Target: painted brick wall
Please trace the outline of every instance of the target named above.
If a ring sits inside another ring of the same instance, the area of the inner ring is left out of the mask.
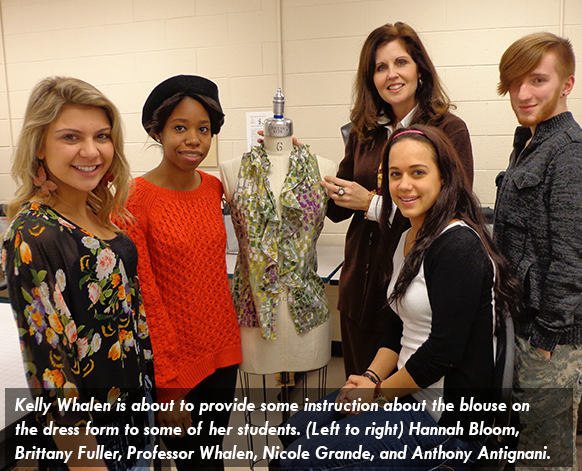
[[[218,83],[227,119],[218,141],[219,161],[240,157],[246,150],[245,112],[253,110],[269,110],[278,82],[278,21],[282,27],[282,84],[287,103],[286,115],[294,121],[296,135],[320,155],[340,162],[344,152],[339,127],[348,121],[354,75],[362,42],[371,30],[386,22],[405,21],[418,30],[434,61],[459,114],[469,125],[475,153],[475,188],[483,204],[493,206],[495,196],[494,179],[498,171],[505,168],[516,123],[507,99],[496,95],[498,59],[510,43],[529,32],[547,30],[570,38],[578,55],[578,69],[582,55],[582,2],[576,0],[417,0],[406,2],[391,0],[281,0],[280,18],[275,0],[0,0],[2,19],[0,67],[0,203],[9,200],[14,188],[9,175],[11,150],[18,135],[28,95],[34,84],[47,75],[72,75],[98,86],[119,106],[124,118],[128,154],[135,176],[153,168],[161,158],[158,149],[149,146],[140,122],[141,107],[150,90],[161,80],[180,73],[205,75]],[[576,118],[582,122],[582,85],[576,85],[568,103]],[[329,241],[341,241],[347,225],[327,222],[325,233]]]

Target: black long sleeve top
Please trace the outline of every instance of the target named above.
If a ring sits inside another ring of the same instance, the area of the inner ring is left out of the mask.
[[[453,426],[460,422],[468,433],[470,422],[484,421],[488,425],[492,420],[492,415],[487,413],[459,412],[459,405],[463,396],[466,403],[471,396],[475,402],[483,403],[492,401],[492,386],[494,362],[493,341],[493,314],[492,291],[494,275],[491,261],[478,235],[471,229],[465,226],[455,226],[447,230],[436,239],[426,252],[424,262],[420,269],[423,273],[431,309],[431,327],[429,336],[404,365],[419,387],[426,388],[444,377],[443,401],[454,404],[454,410],[443,412],[439,421],[440,426]],[[398,315],[391,311],[389,325],[381,345],[400,354],[403,325]],[[467,438],[476,439],[475,435]]]

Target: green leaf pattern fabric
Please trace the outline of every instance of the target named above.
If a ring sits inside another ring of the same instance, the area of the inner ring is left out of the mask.
[[[253,147],[251,151],[243,156],[237,182],[230,205],[233,222],[239,245],[239,251],[233,281],[232,293],[240,325],[248,327],[260,327],[264,339],[276,339],[276,318],[279,295],[288,287],[288,304],[298,334],[305,333],[322,324],[330,317],[322,280],[317,273],[317,259],[316,244],[323,227],[327,205],[327,196],[320,184],[321,179],[317,159],[307,145],[295,146],[290,156],[290,166],[280,195],[281,215],[277,213],[277,203],[269,184],[268,173],[271,164],[263,146]]]

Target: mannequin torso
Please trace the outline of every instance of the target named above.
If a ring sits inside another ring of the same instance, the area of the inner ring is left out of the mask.
[[[285,286],[283,291],[279,296],[276,317],[276,340],[265,340],[262,336],[260,327],[241,327],[241,339],[243,354],[243,361],[239,368],[248,373],[267,374],[282,372],[307,371],[323,367],[331,358],[331,324],[329,320],[304,334],[298,334],[291,316],[287,299],[288,290]],[[279,197],[289,170],[289,157],[293,149],[293,137],[265,137],[264,147],[271,165],[267,174],[271,190],[277,202],[277,213],[281,215],[281,207]],[[241,159],[234,159],[220,164],[221,177],[227,201],[231,201],[236,187],[241,163]],[[336,164],[332,161],[317,157],[321,175],[336,174]]]

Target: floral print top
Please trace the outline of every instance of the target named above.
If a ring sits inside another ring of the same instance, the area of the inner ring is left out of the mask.
[[[327,205],[327,196],[320,184],[321,177],[316,156],[310,152],[308,145],[295,146],[290,156],[290,166],[280,195],[281,217],[277,212],[277,206],[267,175],[271,164],[263,147],[256,147],[243,156],[236,186],[230,206],[233,222],[239,245],[239,253],[234,275],[232,293],[240,325],[250,327],[260,327],[264,339],[276,339],[277,302],[284,286],[289,288],[288,299],[289,307],[297,333],[304,333],[324,323],[329,317],[329,310],[322,281],[317,272],[316,244],[323,227]]]
[[[34,395],[42,394],[47,402],[55,404],[58,398],[78,397],[81,402],[92,398],[102,403],[123,400],[131,391],[151,390],[153,378],[153,361],[150,339],[137,279],[137,251],[132,241],[123,234],[119,234],[112,240],[104,240],[97,238],[63,218],[50,207],[36,203],[29,203],[24,205],[6,232],[2,250],[2,263],[7,280],[10,300],[18,327],[22,352],[28,383]]]

